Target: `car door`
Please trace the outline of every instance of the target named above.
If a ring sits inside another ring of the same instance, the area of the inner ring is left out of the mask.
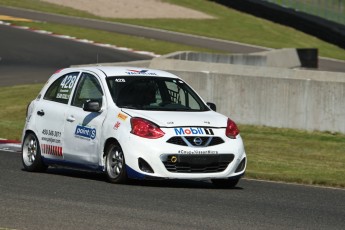
[[[41,151],[42,156],[47,160],[56,161],[63,161],[64,159],[63,142],[65,115],[68,108],[68,103],[79,74],[79,72],[71,72],[60,77],[51,84],[41,99],[38,101],[33,114],[36,116],[36,133],[40,143]]]
[[[81,75],[72,99],[71,105],[66,112],[66,120],[64,130],[63,142],[64,142],[65,159],[78,165],[94,168],[98,166],[101,153],[100,141],[101,135],[101,129],[106,113],[106,100],[104,94],[104,90],[97,75],[89,72],[83,72]],[[99,102],[102,108],[100,112],[88,112],[83,110],[83,104],[89,100]]]

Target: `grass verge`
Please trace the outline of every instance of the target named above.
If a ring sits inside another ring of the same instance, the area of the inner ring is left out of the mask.
[[[340,187],[345,188],[345,135],[320,132],[307,132],[298,130],[240,125],[241,134],[244,140],[246,152],[248,156],[248,165],[246,174],[246,178],[264,179],[268,180],[294,182],[308,184]],[[35,84],[33,85],[25,85],[6,87],[0,87],[0,98],[3,102],[2,104],[3,108],[0,112],[0,137],[19,140],[24,125],[26,108],[27,104],[36,97],[43,85],[41,84]]]
[[[35,98],[40,90],[43,86],[43,84],[35,84],[33,85],[20,85],[8,87],[0,87],[0,97],[2,108],[0,111],[0,138],[3,138],[16,140],[20,140],[22,130],[24,126],[26,110],[28,103]]]
[[[240,126],[242,138],[244,139],[246,151],[248,155],[248,166],[246,174],[248,178],[262,179],[278,181],[293,182],[306,184],[321,185],[339,187],[345,187],[345,135],[322,132],[309,132],[298,130],[251,126]]]
[[[318,48],[321,56],[345,60],[345,53],[343,49],[291,28],[284,26],[227,8],[210,1],[202,0],[164,0],[167,2],[183,6],[204,12],[215,17],[215,19],[202,20],[180,19],[119,19],[101,18],[85,12],[76,10],[69,8],[43,2],[36,0],[0,0],[1,5],[13,6],[42,11],[88,18],[94,18],[151,27],[192,34],[223,39],[256,45],[273,48]],[[87,32],[81,37],[89,39]],[[158,53],[166,53],[164,52],[155,51]],[[146,49],[142,47],[138,50]]]

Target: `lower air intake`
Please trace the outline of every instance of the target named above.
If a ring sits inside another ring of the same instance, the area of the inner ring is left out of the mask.
[[[169,172],[180,173],[209,173],[220,172],[224,171],[227,167],[234,159],[234,154],[205,155],[204,155],[168,155],[165,160],[162,161],[166,168]]]
[[[245,167],[246,163],[246,158],[243,158],[243,159],[238,166],[235,172],[235,173],[243,171]]]

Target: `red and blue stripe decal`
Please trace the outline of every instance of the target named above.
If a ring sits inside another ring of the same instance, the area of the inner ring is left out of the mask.
[[[62,147],[58,146],[51,145],[45,144],[41,144],[41,150],[42,154],[50,155],[54,156],[63,157]]]

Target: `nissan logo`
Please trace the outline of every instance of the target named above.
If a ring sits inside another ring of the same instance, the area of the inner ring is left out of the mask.
[[[203,142],[201,138],[200,137],[196,137],[195,139],[194,137],[193,143],[194,141],[195,145],[199,146],[202,145]]]

